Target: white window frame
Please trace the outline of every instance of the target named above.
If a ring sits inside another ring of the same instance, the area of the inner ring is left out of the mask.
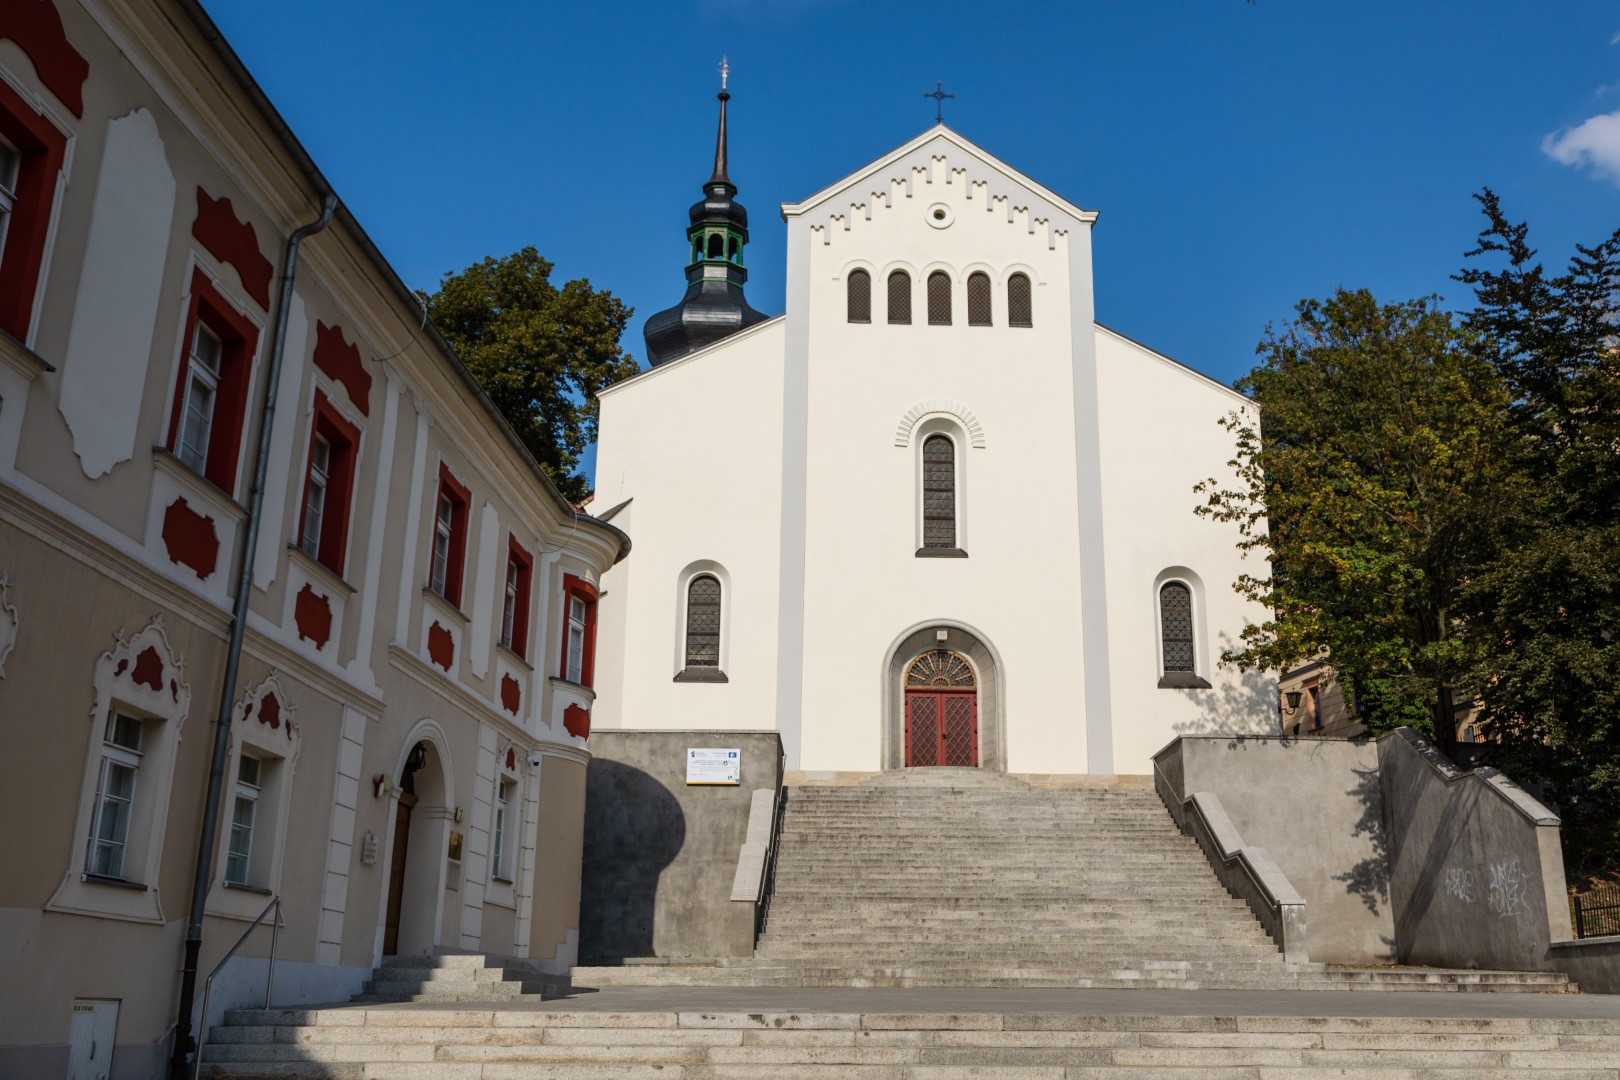
[[[496,780],[491,829],[491,878],[499,882],[509,884],[513,883],[511,848],[514,821],[512,813],[514,801],[511,797],[518,785],[513,781],[499,775]]]
[[[140,767],[145,739],[146,722],[126,709],[115,706],[109,713],[103,736],[101,757],[83,865],[85,875],[110,880],[126,880],[124,876],[137,803],[140,795]],[[103,834],[106,803],[113,798],[108,791],[108,779],[113,769],[126,769],[130,774],[129,795],[121,800],[126,804],[121,835],[112,840]],[[131,719],[137,732],[136,747],[113,740],[117,719]],[[98,856],[104,847],[117,847],[118,858],[116,867],[100,868]]]
[[[217,410],[219,386],[225,347],[223,340],[199,315],[193,327],[188,356],[186,384],[181,400],[181,416],[176,451],[182,462],[200,475],[205,472],[212,434],[212,423]],[[200,355],[198,344],[204,334],[218,346],[212,367],[208,366]],[[206,414],[195,422],[192,404],[193,394],[200,387],[208,394]],[[201,427],[200,439],[195,437],[197,424]],[[198,457],[193,460],[193,446]]]
[[[719,664],[716,670],[722,674],[729,671],[730,659],[732,582],[728,571],[723,564],[713,560],[703,559],[689,564],[677,575],[674,601],[675,623],[673,633],[672,674],[678,678],[686,668],[686,633],[689,615],[688,608],[691,581],[696,577],[707,576],[715,578],[720,584],[721,597],[719,651]]]
[[[520,594],[522,568],[517,558],[509,552],[505,578],[500,639],[500,644],[510,650],[516,651],[513,640],[515,628],[515,616]]]
[[[1193,667],[1191,672],[1178,672],[1177,675],[1190,675],[1204,683],[1204,687],[1188,687],[1179,689],[1205,689],[1210,685],[1210,674],[1208,670],[1207,629],[1205,625],[1204,593],[1201,578],[1194,572],[1183,566],[1166,568],[1155,578],[1151,595],[1155,680],[1165,679],[1163,611],[1160,594],[1166,585],[1178,582],[1189,590],[1191,605]]]
[[[564,675],[565,681],[580,685],[583,675],[583,659],[588,617],[587,602],[582,598],[571,593],[567,595],[567,639],[566,665]]]
[[[158,888],[175,767],[182,731],[191,701],[189,685],[184,681],[184,661],[173,652],[159,618],[129,638],[119,636],[114,647],[97,658],[93,675],[94,703],[90,713],[78,806],[64,877],[45,905],[46,910],[160,925],[167,923]],[[110,719],[117,712],[141,720],[141,756],[127,834],[121,880],[114,883],[87,873],[88,839],[92,834]],[[157,689],[133,679],[147,650],[155,651],[160,667]]]
[[[232,800],[224,879],[226,885],[249,886],[252,880],[253,837],[259,800],[262,791],[260,781],[264,780],[262,760],[244,753],[239,757]],[[258,763],[254,781],[249,781],[240,774],[249,760]],[[239,820],[239,811],[245,806],[248,811],[248,820],[244,823]],[[240,834],[245,834],[246,843],[243,850],[238,850],[237,840]],[[233,863],[240,859],[242,863],[240,875],[233,872]]]
[[[954,450],[955,526],[955,549],[970,552],[969,534],[967,449],[970,445],[969,434],[955,417],[936,415],[917,423],[910,434],[913,459],[914,547],[919,550],[924,549],[926,533],[924,514],[924,446],[930,436],[943,435],[950,439]]]
[[[214,882],[206,903],[209,914],[247,921],[259,916],[269,895],[280,893],[297,758],[301,747],[301,727],[297,724],[295,707],[281,675],[273,670],[264,680],[246,692],[232,710],[232,735],[227,767],[231,780],[215,860]],[[236,800],[244,795],[250,796],[255,804],[246,880],[236,881],[230,873],[232,828]],[[240,781],[242,758],[252,757],[260,761],[257,790],[250,790]],[[273,695],[278,708],[276,727],[260,720],[266,699]]]
[[[443,489],[442,482],[436,493],[433,548],[430,558],[430,571],[429,588],[442,598],[446,598],[448,571],[448,560],[454,535],[455,503]]]
[[[330,482],[331,442],[317,432],[312,439],[306,481],[303,534],[300,538],[300,547],[308,557],[318,560],[325,515],[326,499]],[[324,455],[319,452],[324,448]]]
[[[11,218],[14,211],[17,184],[20,176],[22,157],[20,149],[0,135],[0,150],[11,152],[9,168],[4,163],[6,158],[0,157],[0,260],[4,259],[4,246]]]

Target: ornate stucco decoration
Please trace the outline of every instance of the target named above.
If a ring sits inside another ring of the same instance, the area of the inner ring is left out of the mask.
[[[896,430],[895,445],[901,447],[910,445],[913,432],[918,423],[928,416],[939,415],[948,415],[958,420],[967,434],[972,447],[982,449],[986,446],[982,425],[976,416],[963,404],[947,399],[930,399],[918,403],[902,416]]]

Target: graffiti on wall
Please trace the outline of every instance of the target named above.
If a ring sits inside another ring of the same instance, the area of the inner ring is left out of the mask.
[[[1466,903],[1474,903],[1476,900],[1473,877],[1471,870],[1459,868],[1451,868],[1446,871],[1445,880],[1445,892]]]
[[[1503,862],[1490,864],[1491,878],[1488,901],[1490,908],[1504,918],[1529,913],[1530,909],[1526,899],[1527,880],[1517,857]]]

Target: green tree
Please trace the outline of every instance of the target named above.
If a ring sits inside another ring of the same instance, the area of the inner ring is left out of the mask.
[[[1596,247],[1578,246],[1566,270],[1549,274],[1528,244],[1528,227],[1509,220],[1489,188],[1478,196],[1486,221],[1470,264],[1457,277],[1474,289],[1477,305],[1467,316],[1511,392],[1517,466],[1534,481],[1528,512],[1503,519],[1513,530],[1497,559],[1469,585],[1466,612],[1478,646],[1472,680],[1478,686],[1490,759],[1539,789],[1560,811],[1572,870],[1578,873],[1620,867],[1620,498],[1620,229]]]
[[[1453,698],[1465,674],[1473,668],[1467,635],[1458,633],[1457,603],[1464,584],[1494,553],[1497,517],[1519,487],[1504,454],[1508,392],[1474,339],[1431,299],[1380,305],[1369,292],[1340,290],[1326,300],[1302,300],[1291,323],[1268,329],[1256,351],[1263,361],[1235,385],[1258,403],[1264,431],[1236,412],[1223,422],[1236,438],[1235,484],[1202,483],[1200,514],[1239,525],[1242,549],[1268,557],[1269,573],[1240,578],[1237,591],[1267,606],[1272,617],[1243,631],[1241,646],[1223,655],[1226,663],[1281,672],[1325,653],[1355,692],[1375,732],[1407,724],[1429,734],[1444,750],[1454,751]]]
[[[442,278],[437,292],[419,294],[431,318],[563,495],[575,502],[589,494],[588,479],[576,473],[581,453],[597,434],[598,391],[639,371],[636,361],[621,349],[620,339],[633,311],[607,291],[593,289],[588,279],[576,279],[560,287],[551,282],[552,265],[530,246],[503,258],[489,258]]]

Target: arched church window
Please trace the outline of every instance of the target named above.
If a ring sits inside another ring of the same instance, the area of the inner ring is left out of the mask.
[[[927,280],[928,325],[951,325],[952,319],[951,278],[945,271],[933,271]]]
[[[1194,656],[1192,602],[1190,589],[1183,582],[1171,581],[1163,585],[1160,591],[1160,603],[1163,669],[1166,673],[1194,671]]]
[[[720,669],[722,625],[722,585],[716,576],[706,573],[693,576],[687,584],[684,636],[684,668],[676,676],[676,681],[726,682],[727,678]]]
[[[935,434],[927,437],[923,446],[923,485],[922,500],[923,522],[923,550],[956,550],[956,500],[955,445],[947,435]]]
[[[912,320],[912,294],[911,279],[909,273],[903,270],[894,270],[887,279],[887,320],[889,324],[904,325],[910,324]]]
[[[847,278],[847,315],[849,323],[871,323],[871,276],[865,269],[855,269],[850,272]]]
[[[740,244],[738,239],[734,237],[729,240],[729,249],[728,256],[730,261],[735,263],[740,262]]]
[[[992,316],[991,283],[988,274],[981,272],[975,272],[968,277],[967,288],[968,316],[970,326],[992,326]]]
[[[1032,327],[1032,292],[1030,278],[1024,273],[1015,273],[1008,279],[1008,322],[1011,327]]]
[[[724,238],[718,234],[714,234],[710,236],[708,243],[708,257],[713,258],[724,258]]]

